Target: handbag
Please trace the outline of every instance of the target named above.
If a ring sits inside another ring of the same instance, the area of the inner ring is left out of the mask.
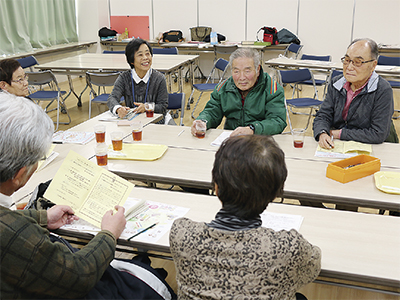
[[[184,40],[182,31],[178,30],[169,30],[171,31],[164,32],[160,41],[161,42],[180,42]]]
[[[211,33],[212,29],[211,27],[203,26],[196,26],[198,27],[194,27],[190,28],[191,34],[191,40],[194,41],[204,41],[205,37]]]
[[[263,40],[265,42],[269,42],[272,44],[270,45],[275,45],[279,44],[278,37],[277,33],[278,33],[275,27],[261,27],[257,32],[257,41],[259,41],[258,37],[258,33],[262,30],[264,31]]]

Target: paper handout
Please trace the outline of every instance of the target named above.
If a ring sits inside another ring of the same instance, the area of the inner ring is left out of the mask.
[[[365,154],[370,155],[372,151],[372,145],[353,141],[334,140],[334,148],[330,149],[326,149],[322,148],[318,145],[315,156],[320,157],[348,158],[356,155]]]
[[[134,185],[126,180],[100,167],[73,151],[70,151],[45,193],[44,197],[57,204],[68,205],[72,208],[77,216],[100,228],[102,218],[107,210],[114,209],[115,205],[123,206]]]

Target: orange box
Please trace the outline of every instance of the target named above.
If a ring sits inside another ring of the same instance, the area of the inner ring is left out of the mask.
[[[332,163],[328,164],[326,175],[329,178],[333,179],[342,183],[346,183],[366,176],[371,175],[380,170],[381,164],[379,159],[368,155],[359,155]]]

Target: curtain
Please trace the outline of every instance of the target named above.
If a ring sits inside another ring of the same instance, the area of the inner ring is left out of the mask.
[[[3,56],[30,51],[35,48],[45,48],[50,46],[78,41],[76,22],[76,15],[75,0],[0,0],[0,55]]]

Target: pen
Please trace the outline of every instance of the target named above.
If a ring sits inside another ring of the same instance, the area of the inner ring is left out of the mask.
[[[328,143],[331,148],[333,148],[333,146],[329,141]],[[334,138],[332,134],[331,139],[332,142]]]
[[[130,241],[132,238],[133,238],[150,229],[157,225],[159,223],[155,223],[153,224],[139,232],[135,234],[126,240]]]
[[[179,134],[178,132],[178,136],[179,136],[186,130],[183,129]]]

